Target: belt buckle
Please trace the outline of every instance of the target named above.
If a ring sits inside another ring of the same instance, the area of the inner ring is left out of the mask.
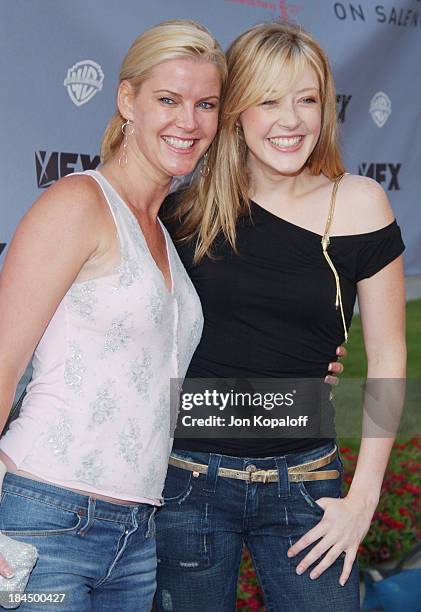
[[[253,471],[249,471],[249,481],[253,483],[267,483],[268,475],[268,470],[257,470]]]

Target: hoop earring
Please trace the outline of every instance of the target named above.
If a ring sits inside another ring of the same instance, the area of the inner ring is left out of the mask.
[[[123,144],[122,142],[123,149],[122,153],[118,160],[120,166],[127,164],[128,160],[127,154],[128,140],[128,136],[134,134],[134,124],[130,120],[126,120],[121,127],[121,131],[123,135]]]
[[[202,177],[207,177],[209,174],[210,173],[210,169],[208,165],[208,152],[206,152],[203,157],[202,165],[201,166],[199,171]]]

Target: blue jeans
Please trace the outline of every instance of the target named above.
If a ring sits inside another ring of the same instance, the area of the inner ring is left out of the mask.
[[[170,465],[164,490],[165,505],[158,511],[156,519],[157,555],[158,559],[156,604],[159,611],[188,612],[231,612],[236,609],[236,588],[243,543],[249,548],[263,592],[268,612],[353,612],[360,610],[358,568],[356,562],[345,586],[341,588],[339,581],[344,559],[344,554],[316,580],[310,580],[308,571],[298,576],[294,570],[308,549],[291,559],[287,557],[287,549],[320,521],[324,511],[313,500],[323,497],[341,497],[341,478],[297,483],[288,481],[287,467],[322,457],[334,448],[331,442],[315,450],[269,458],[239,458],[221,455],[177,450],[173,455],[208,465],[208,473],[198,475]],[[278,483],[254,483],[217,476],[218,466],[244,470],[252,463],[259,469],[278,469]],[[338,458],[318,470],[336,469],[343,473],[342,461]]]
[[[56,610],[60,612],[76,612],[122,610],[129,612],[150,611],[156,584],[156,552],[154,532],[154,507],[146,504],[130,505],[114,504],[76,493],[63,488],[7,473],[4,481],[0,509],[0,531],[14,539],[32,544],[38,549],[39,558],[30,576],[26,592],[49,592],[66,594],[63,604],[22,604],[19,610],[26,611]]]

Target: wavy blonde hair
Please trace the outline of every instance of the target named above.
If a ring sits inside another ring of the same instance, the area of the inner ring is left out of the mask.
[[[228,77],[222,99],[219,133],[209,149],[208,165],[211,173],[204,177],[197,175],[183,194],[180,204],[170,218],[183,220],[176,237],[183,241],[196,240],[195,259],[196,263],[206,255],[211,256],[215,239],[222,234],[234,249],[236,245],[236,225],[240,216],[250,212],[249,203],[250,180],[247,169],[247,148],[241,131],[237,127],[240,114],[251,106],[261,103],[270,95],[281,97],[293,83],[304,67],[309,66],[315,70],[319,83],[322,112],[322,120],[320,138],[305,165],[314,176],[322,173],[333,180],[345,171],[340,155],[337,140],[336,98],[332,73],[326,54],[313,37],[298,26],[275,22],[255,26],[239,36],[227,50]],[[282,80],[282,90],[276,90],[275,84],[279,82],[281,76],[287,78]]]
[[[166,61],[179,58],[188,58],[211,62],[218,68],[222,83],[226,80],[227,70],[225,54],[217,41],[204,26],[194,21],[180,19],[165,21],[149,29],[137,38],[130,47],[122,63],[119,76],[119,82],[128,81],[136,94],[144,81],[149,77],[152,70],[159,64]],[[101,148],[101,160],[103,164],[112,157],[121,145],[123,135],[121,129],[125,119],[117,108],[104,133]]]

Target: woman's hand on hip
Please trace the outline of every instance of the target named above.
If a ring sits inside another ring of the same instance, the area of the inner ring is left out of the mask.
[[[326,569],[332,565],[341,554],[345,552],[345,560],[339,582],[343,586],[349,578],[359,545],[369,530],[371,521],[375,508],[361,503],[355,499],[322,497],[316,501],[319,506],[323,508],[324,514],[320,522],[297,541],[288,551],[288,556],[292,557],[311,545],[318,541],[300,562],[296,569],[297,573],[302,574],[313,564],[323,556],[319,563],[310,572],[310,579],[318,578]]]

